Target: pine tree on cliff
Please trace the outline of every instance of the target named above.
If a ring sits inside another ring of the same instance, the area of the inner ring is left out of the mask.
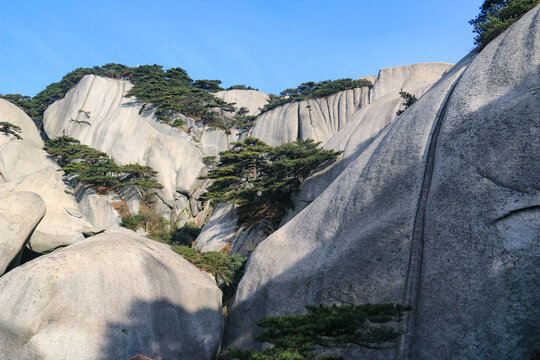
[[[232,149],[220,153],[220,162],[217,168],[210,171],[207,177],[214,180],[213,184],[208,187],[208,192],[203,195],[203,199],[218,202],[232,201],[240,205],[239,213],[241,221],[259,221],[266,218],[276,220],[287,208],[290,196],[313,170],[325,162],[334,160],[340,153],[330,150],[320,149],[319,144],[311,140],[298,140],[292,143],[287,143],[276,147],[272,147],[255,138],[248,138],[243,141],[234,143]]]
[[[0,122],[0,133],[2,133],[6,135],[7,136],[13,136],[17,139],[21,140],[23,138],[18,134],[22,131],[20,127],[8,122]]]
[[[255,350],[244,350],[229,349],[229,354],[233,359],[250,360],[271,360],[275,359],[290,360],[321,360],[340,359],[325,353],[330,349],[343,348],[355,345],[371,349],[386,349],[396,347],[395,340],[403,333],[385,324],[396,323],[402,320],[404,311],[410,310],[410,308],[395,304],[365,304],[361,305],[328,306],[318,305],[310,305],[306,306],[307,313],[302,315],[292,315],[264,318],[256,324],[267,329],[254,338],[258,341],[274,345],[261,351]]]
[[[137,164],[129,164],[121,166],[117,164],[105,153],[82,144],[76,139],[66,136],[62,136],[46,141],[44,150],[61,166],[66,175],[72,175],[76,176],[78,180],[101,191],[118,190],[123,187],[133,185],[138,189],[142,197],[148,194],[149,190],[163,187],[154,179],[157,172],[150,167]]]

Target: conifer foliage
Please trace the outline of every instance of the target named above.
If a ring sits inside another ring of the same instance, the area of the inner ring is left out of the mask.
[[[0,97],[13,103],[22,109],[40,126],[43,119],[43,115],[48,106],[61,98],[86,75],[96,75],[109,78],[130,80],[134,85],[125,96],[135,96],[138,102],[155,107],[157,117],[173,126],[177,126],[181,123],[168,117],[171,111],[176,111],[212,126],[227,128],[233,125],[232,114],[235,110],[234,105],[215,97],[212,93],[224,89],[220,88],[221,80],[194,80],[190,78],[185,70],[179,67],[165,70],[159,65],[143,65],[135,67],[130,67],[120,64],[111,63],[101,66],[95,66],[91,68],[78,68],[67,74],[58,82],[49,85],[35,96],[31,97],[18,94],[12,94],[0,95]],[[223,116],[223,112],[231,112],[228,117]],[[230,123],[223,123],[227,119]]]
[[[19,134],[21,133],[21,128],[18,126],[8,122],[0,122],[0,133],[1,133],[7,136],[12,136],[19,140],[23,139],[22,138]]]
[[[395,340],[403,333],[394,329],[392,325],[402,320],[404,311],[410,310],[410,308],[395,304],[372,304],[336,306],[310,305],[306,306],[307,313],[303,315],[293,315],[264,318],[256,324],[267,329],[255,337],[256,341],[269,343],[274,346],[261,351],[253,350],[246,351],[229,349],[231,358],[245,360],[270,360],[339,359],[327,354],[320,354],[324,350],[355,345],[372,349],[382,349],[395,347]]]
[[[401,90],[399,93],[401,97],[405,100],[403,104],[404,105],[404,109],[398,110],[396,113],[397,116],[399,116],[403,113],[404,113],[406,109],[413,105],[417,100],[416,96],[409,93]]]
[[[485,0],[480,8],[481,12],[476,18],[469,21],[474,28],[473,32],[478,34],[475,38],[475,44],[480,45],[482,48],[499,35],[518,19],[523,15],[540,3],[540,0]]]
[[[313,170],[325,162],[332,161],[341,153],[331,150],[320,149],[319,144],[311,140],[298,140],[292,143],[287,143],[276,147],[272,147],[255,138],[248,138],[243,141],[234,143],[232,149],[220,153],[220,161],[217,168],[209,172],[208,178],[214,179],[214,183],[208,188],[208,192],[203,195],[202,199],[217,202],[231,201],[240,205],[240,221],[255,221],[279,218],[279,213],[284,211],[289,202],[290,196]]]
[[[122,166],[118,165],[105,153],[82,144],[76,139],[66,136],[62,136],[57,138],[46,141],[44,150],[61,166],[66,175],[72,175],[76,176],[78,180],[90,186],[94,187],[100,192],[106,192],[110,190],[118,190],[123,187],[133,185],[140,191],[142,196],[148,195],[149,190],[163,187],[154,179],[157,172],[150,167],[137,164],[129,164]]]
[[[261,112],[268,111],[279,106],[287,103],[309,99],[325,97],[341,91],[357,88],[371,86],[372,84],[369,80],[363,79],[354,80],[349,78],[343,78],[345,79],[331,80],[327,80],[320,82],[315,82],[311,81],[300,84],[297,88],[290,88],[281,92],[279,96],[271,94],[268,101],[261,110]]]

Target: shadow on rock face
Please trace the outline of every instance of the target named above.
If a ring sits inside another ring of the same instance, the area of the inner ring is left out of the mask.
[[[540,79],[534,39],[538,39],[539,6],[468,63],[462,75],[445,78],[372,142],[314,202],[260,245],[252,256],[229,313],[224,341],[226,345],[243,348],[257,347],[252,338],[258,331],[255,324],[260,318],[302,312],[304,305],[322,303],[404,302],[413,307],[405,327],[407,343],[396,355],[384,351],[345,357],[349,359],[437,359],[441,358],[508,359],[529,358],[540,342],[540,333],[536,321],[539,317],[539,275],[540,183],[538,86]]]
[[[215,310],[201,310],[194,313],[189,313],[184,309],[165,300],[149,301],[138,300],[133,302],[128,312],[128,321],[120,323],[111,322],[106,324],[106,332],[103,338],[103,346],[99,360],[125,360],[140,354],[155,360],[198,359],[213,359],[218,349],[212,347],[219,342],[211,335],[204,332],[204,324],[216,318]],[[183,329],[197,329],[200,331],[180,331]]]

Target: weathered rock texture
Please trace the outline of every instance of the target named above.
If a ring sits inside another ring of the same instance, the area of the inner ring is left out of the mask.
[[[120,164],[137,163],[150,166],[159,172],[156,179],[165,187],[159,191],[160,198],[172,206],[174,193],[178,191],[185,194],[192,194],[198,184],[198,177],[205,169],[201,159],[201,153],[181,135],[182,131],[158,121],[152,112],[141,112],[141,106],[134,103],[134,99],[123,97],[132,86],[129,81],[110,79],[92,75],[87,75],[61,99],[52,104],[44,114],[44,130],[50,138],[65,135],[73,137],[94,148],[106,152]]]
[[[305,304],[332,303],[399,302],[412,305],[412,310],[403,323],[404,336],[396,350],[375,350],[359,349],[346,356],[351,359],[432,359],[439,358],[474,359],[529,359],[540,342],[537,320],[540,316],[539,260],[540,208],[539,87],[540,79],[540,7],[536,7],[478,54],[471,54],[453,68],[411,108],[376,137],[326,190],[308,207],[257,247],[251,258],[229,314],[225,346],[254,347],[253,335],[259,330],[255,324],[262,317],[302,312]]]
[[[398,93],[401,89],[419,96],[438,80],[453,64],[444,63],[423,63],[418,64],[382,69],[374,82],[372,88],[366,87],[343,91],[324,98],[307,100],[286,104],[261,114],[257,119],[251,135],[260,139],[273,146],[299,139],[313,139],[324,143],[350,122],[355,122],[358,127],[359,119],[366,115],[356,114],[362,109],[370,105],[378,104],[380,108],[376,123],[371,124],[370,128],[374,130],[369,136],[373,136],[376,132],[386,126],[395,118],[395,114],[403,101]]]
[[[63,182],[61,173],[57,171],[59,167],[52,160],[48,159],[46,152],[42,150],[43,144],[37,129],[31,119],[21,110],[14,105],[0,98],[0,118],[21,127],[22,140],[18,140],[11,136],[0,134],[0,170],[2,181],[0,181],[0,193],[5,194],[17,191],[27,191],[36,193],[44,200],[46,207],[46,215],[32,234],[29,244],[34,251],[41,252],[46,252],[58,247],[67,245],[83,239],[82,233],[92,228],[90,224],[84,219],[73,196],[67,193],[69,188]]]
[[[15,264],[24,246],[34,229],[45,214],[45,205],[42,199],[37,194],[29,192],[15,192],[10,194],[2,194],[0,204],[0,244],[0,276],[4,273],[10,264]]]
[[[241,107],[245,107],[249,110],[248,114],[253,115],[259,114],[259,108],[261,108],[268,102],[269,95],[255,90],[229,90],[217,92],[213,95],[227,102],[231,103],[235,103],[235,107],[238,109]]]
[[[141,353],[155,359],[213,359],[218,350],[222,328],[221,293],[211,276],[198,270],[166,245],[133,235],[126,231],[116,231],[90,238],[36,259],[16,268],[0,278],[0,353],[7,359],[80,359],[97,360],[126,359]]]
[[[418,64],[381,69],[377,78],[373,82],[373,87],[370,91],[369,104],[363,106],[353,114],[348,122],[323,145],[324,148],[343,152],[336,161],[313,175],[305,181],[297,192],[292,197],[292,207],[282,221],[283,225],[308,205],[330,185],[352,161],[354,161],[371,142],[377,134],[395,119],[397,110],[402,108],[403,100],[398,93],[402,90],[415,95],[419,98],[439,79],[442,73],[449,70],[452,65],[444,63],[423,63]]]
[[[186,124],[181,128],[174,128],[158,120],[153,111],[145,109],[132,98],[123,97],[132,86],[129,81],[112,79],[91,75],[87,75],[61,99],[52,104],[44,114],[44,130],[50,138],[65,135],[78,139],[82,143],[105,152],[120,164],[133,163],[152,166],[158,172],[157,179],[164,187],[157,191],[160,213],[170,218],[184,212],[196,215],[201,204],[197,203],[195,194],[204,185],[198,178],[207,172],[202,160],[205,156],[217,156],[219,152],[230,148],[230,143],[238,139],[238,132],[233,129],[231,135],[222,130],[197,124],[194,120],[177,113],[168,114],[173,119],[182,119]],[[227,101],[234,100],[240,106],[246,106],[252,110],[266,99],[267,95],[256,91],[244,91],[234,90],[221,92],[219,96]],[[84,196],[78,196],[79,201],[85,209],[92,205],[94,209],[101,209],[102,213],[92,218],[101,218],[98,223],[114,223],[110,210],[103,207],[109,200],[87,194],[93,198],[88,199]],[[240,97],[244,92],[246,97],[243,101]]]
[[[121,221],[121,217],[118,211],[113,208],[114,204],[127,207],[127,202],[114,192],[109,192],[107,195],[99,194],[93,188],[80,183],[76,186],[74,194],[78,203],[81,212],[90,223],[98,230],[108,229],[119,225]],[[133,212],[137,213],[138,211]]]

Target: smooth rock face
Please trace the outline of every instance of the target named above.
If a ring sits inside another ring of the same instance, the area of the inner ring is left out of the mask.
[[[419,96],[435,83],[453,64],[443,63],[421,63],[417,64],[382,69],[374,82],[372,88],[367,87],[343,91],[324,98],[307,100],[286,104],[261,114],[252,130],[251,135],[260,139],[273,146],[286,142],[310,138],[324,143],[350,123],[354,122],[353,128],[357,127],[366,114],[356,114],[367,107],[378,104],[378,110],[367,110],[373,115],[371,124],[365,127],[364,132],[366,137],[371,137],[395,119],[395,114],[403,102],[399,94],[400,89]],[[365,130],[372,130],[366,134]]]
[[[540,7],[536,7],[478,54],[470,54],[452,69],[412,107],[378,135],[316,200],[256,248],[229,312],[224,346],[253,347],[257,321],[263,317],[302,312],[305,304],[334,303],[398,302],[412,305],[412,310],[402,324],[405,334],[396,350],[377,350],[357,349],[347,355],[348,359],[432,359],[439,358],[474,359],[529,359],[540,342],[540,332],[536,323],[540,315],[539,250],[540,168],[538,91],[540,59]]]
[[[222,328],[221,293],[211,276],[200,271],[165,245],[134,235],[127,231],[115,231],[93,237],[36,259],[14,269],[0,279],[0,350],[5,359],[83,359],[93,360],[126,359],[141,353],[154,359],[213,359],[218,350]]]
[[[313,139],[324,143],[345,124],[358,109],[368,103],[369,89],[365,87],[339,92],[326,98],[312,99],[289,103],[263,113],[258,117],[250,134],[272,146],[276,146],[286,142],[290,142],[300,139]]]
[[[256,115],[260,113],[259,108],[262,108],[267,102],[269,98],[269,95],[255,90],[241,90],[238,89],[234,90],[230,90],[217,92],[213,95],[227,102],[231,103],[235,103],[235,107],[238,109],[241,107],[246,107],[249,111],[248,115]]]
[[[231,143],[238,140],[238,131],[234,129],[231,130],[231,134],[227,135],[223,130],[211,128],[206,126],[201,136],[200,147],[203,157],[210,156],[218,156],[220,151],[229,150],[231,147]]]
[[[43,143],[39,137],[37,129],[30,118],[21,110],[14,105],[0,98],[0,117],[22,128],[22,141],[0,134],[0,171],[4,183],[0,182],[0,193],[8,193],[18,191],[27,191],[36,193],[42,198],[46,206],[46,214],[33,233],[30,240],[29,245],[35,252],[45,252],[50,251],[59,246],[64,246],[83,239],[82,233],[92,229],[91,225],[84,219],[73,196],[68,194],[69,190],[58,171],[58,165],[48,158],[46,152],[42,150]]]
[[[247,258],[254,250],[273,230],[268,222],[264,221],[258,224],[253,224],[249,225],[243,224],[239,226],[238,221],[237,206],[231,203],[222,203],[216,205],[209,219],[204,226],[200,234],[194,243],[194,247],[203,252],[227,250],[230,255],[237,254]]]
[[[81,212],[89,222],[93,225],[96,230],[102,230],[117,226],[119,226],[121,219],[119,213],[110,205],[116,203],[125,203],[125,207],[129,208],[126,202],[122,200],[119,196],[112,192],[108,194],[104,195],[97,194],[94,189],[81,183],[77,185],[74,193],[78,203]]]
[[[213,251],[220,251],[230,244],[238,228],[237,222],[238,218],[235,205],[231,203],[222,203],[216,205],[212,213],[195,242],[194,247],[202,252]]]
[[[196,189],[199,177],[205,169],[200,151],[187,140],[184,132],[158,121],[152,112],[141,114],[141,106],[135,103],[133,98],[124,98],[125,93],[133,86],[129,81],[110,79],[92,75],[87,75],[61,99],[52,104],[44,114],[44,130],[50,138],[65,135],[78,139],[82,143],[107,153],[120,164],[135,163],[152,166],[158,173],[157,180],[165,187],[158,191],[160,197],[172,207],[175,190],[189,195]]]
[[[12,263],[20,253],[31,234],[34,229],[45,214],[45,204],[41,198],[37,194],[29,192],[14,192],[9,194],[0,194],[0,229],[3,229],[0,233],[0,276],[4,273],[10,263]]]
[[[241,256],[246,257],[250,256],[257,246],[269,236],[274,231],[268,222],[264,221],[258,224],[253,224],[247,227],[241,227],[232,239],[229,254],[238,254]]]

